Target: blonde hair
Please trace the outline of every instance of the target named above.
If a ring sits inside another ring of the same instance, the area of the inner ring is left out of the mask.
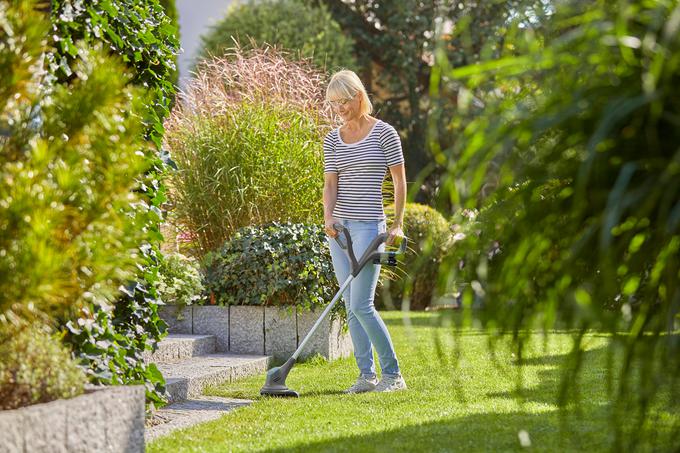
[[[357,93],[361,93],[361,114],[365,115],[373,113],[373,107],[363,84],[357,74],[350,70],[341,70],[332,75],[326,91],[326,99],[329,100],[333,99],[354,97]]]

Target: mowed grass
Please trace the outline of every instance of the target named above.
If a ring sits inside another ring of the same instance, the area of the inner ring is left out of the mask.
[[[455,333],[451,325],[461,320],[459,314],[382,312],[393,338],[404,376],[409,387],[407,391],[384,394],[376,393],[345,395],[340,392],[353,383],[358,373],[353,357],[328,363],[317,359],[296,365],[287,379],[287,386],[300,392],[300,399],[282,399],[260,396],[259,391],[264,382],[264,374],[209,390],[207,394],[255,400],[252,405],[232,411],[218,420],[176,432],[149,445],[148,452],[302,451],[349,451],[356,452],[389,451],[439,452],[450,451],[612,451],[614,444],[614,426],[611,421],[612,406],[609,388],[616,387],[616,382],[607,379],[608,336],[593,332],[585,337],[584,361],[577,385],[579,402],[561,410],[557,403],[564,363],[573,344],[572,335],[567,332],[554,332],[545,337],[537,333],[531,336],[520,368],[507,340],[497,341],[494,354],[488,348],[488,332],[471,328]],[[659,436],[642,441],[636,448],[643,450],[670,451],[679,447],[680,443],[671,431],[674,424],[677,428],[680,413],[656,409],[653,431]]]

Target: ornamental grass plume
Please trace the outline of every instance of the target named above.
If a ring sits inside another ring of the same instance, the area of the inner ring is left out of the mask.
[[[289,53],[271,46],[249,50],[237,46],[225,52],[224,56],[202,61],[197,68],[196,72],[183,91],[179,93],[177,105],[166,124],[166,128],[174,128],[182,124],[188,115],[220,115],[231,111],[236,107],[243,104],[256,105],[278,105],[318,116],[322,123],[329,125],[333,123],[332,109],[325,102],[324,90],[326,75],[314,68],[308,60],[291,61]]]

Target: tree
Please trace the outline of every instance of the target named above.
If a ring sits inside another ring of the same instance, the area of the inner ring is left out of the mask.
[[[409,0],[394,2],[379,2],[372,0],[316,0],[326,5],[340,25],[357,43],[357,51],[363,67],[361,76],[376,99],[376,107],[383,119],[394,124],[404,139],[409,179],[412,180],[433,161],[426,135],[429,113],[432,107],[429,95],[429,84],[434,62],[435,45],[440,37],[444,42],[441,47],[453,67],[463,66],[498,54],[503,42],[503,32],[510,18],[518,15],[522,17],[537,16],[545,6],[544,1],[536,0],[487,1],[466,2],[455,0]]]
[[[251,1],[247,3],[238,4],[230,9],[226,16],[211,29],[202,39],[202,48],[198,61],[214,56],[220,57],[237,43],[244,50],[270,45],[294,54],[293,58],[310,58],[317,68],[326,71],[331,71],[346,67],[353,68],[356,64],[354,56],[355,51],[352,39],[344,34],[337,23],[324,6],[314,6],[299,0],[277,0]]]

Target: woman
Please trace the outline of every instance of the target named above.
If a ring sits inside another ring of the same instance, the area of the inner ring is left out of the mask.
[[[386,231],[386,217],[383,209],[382,186],[388,167],[392,175],[395,191],[395,216],[386,244],[390,245],[399,237],[403,237],[402,225],[406,192],[404,160],[399,135],[392,126],[372,116],[372,106],[362,82],[354,72],[345,69],[333,75],[327,88],[326,98],[342,119],[342,126],[331,131],[324,139],[324,190],[323,194],[325,231],[329,237],[333,267],[338,281],[343,282],[350,275],[349,259],[333,238],[338,236],[333,224],[340,223],[350,232],[356,257],[361,256],[369,244],[377,235]],[[344,392],[359,393],[373,391],[385,392],[406,389],[390,336],[373,303],[380,267],[369,262],[362,270],[344,293],[349,329],[360,374],[355,384]],[[383,378],[378,382],[372,351],[374,345],[377,352]]]

